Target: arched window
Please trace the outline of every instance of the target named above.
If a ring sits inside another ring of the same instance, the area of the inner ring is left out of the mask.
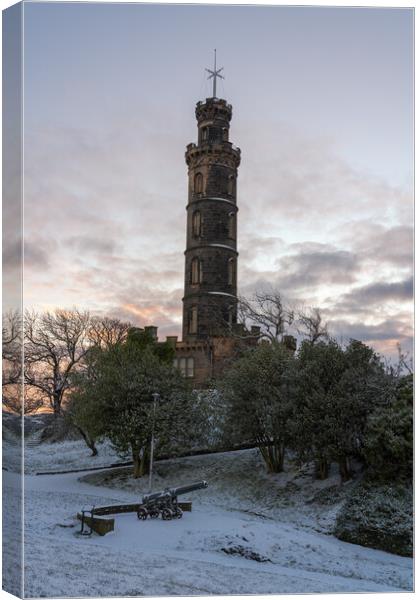
[[[198,323],[198,313],[197,306],[194,306],[190,308],[188,315],[188,333],[192,334],[196,334],[197,333]]]
[[[197,173],[195,176],[194,181],[194,192],[196,193],[200,193],[200,195],[203,191],[203,176],[201,173]]]
[[[202,277],[201,262],[198,257],[194,257],[191,262],[191,284],[195,285],[201,283]]]
[[[230,212],[228,216],[228,236],[229,238],[234,240],[236,238],[235,225],[235,214],[234,212]]]
[[[235,282],[235,259],[231,257],[228,261],[228,285],[234,286]]]
[[[228,141],[228,130],[227,128],[223,128],[223,139],[224,141]]]
[[[229,195],[234,196],[235,194],[235,177],[232,175],[230,175],[228,181],[228,193]]]
[[[192,218],[192,229],[193,237],[197,238],[201,237],[202,233],[202,222],[201,215],[200,211],[196,210],[198,211],[194,211]]]

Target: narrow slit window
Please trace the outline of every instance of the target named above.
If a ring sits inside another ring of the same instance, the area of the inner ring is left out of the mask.
[[[196,239],[197,238],[201,237],[202,233],[202,220],[200,211],[195,211],[193,214],[192,223],[193,235]]]
[[[235,259],[231,258],[228,262],[228,285],[229,285],[233,286],[235,281]]]
[[[235,214],[234,212],[230,212],[228,216],[228,236],[229,238],[234,240],[236,238],[235,225]]]
[[[201,194],[203,191],[203,177],[202,173],[198,173],[195,175],[194,182],[194,192],[198,194]]]
[[[188,332],[191,334],[195,334],[197,333],[198,323],[198,317],[197,306],[192,306],[189,312],[188,327]]]
[[[228,194],[232,196],[236,195],[235,194],[235,179],[233,175],[230,175],[228,181]]]
[[[201,264],[200,260],[196,257],[192,259],[191,266],[191,284],[194,285],[201,283],[202,274],[201,271]]]

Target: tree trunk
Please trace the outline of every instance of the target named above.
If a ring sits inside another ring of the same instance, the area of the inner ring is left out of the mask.
[[[133,455],[133,476],[134,478],[138,478],[142,476],[142,467],[141,463],[142,459],[140,457],[139,453],[133,450],[132,457]]]
[[[54,392],[53,395],[53,409],[54,417],[59,417],[61,414],[61,392]]]
[[[150,470],[149,459],[148,453],[144,452],[141,458],[141,475],[148,475]]]
[[[266,464],[268,474],[269,473],[278,473],[284,471],[284,446],[281,442],[277,444],[268,446],[260,446],[259,449]]]
[[[329,466],[330,466],[328,462],[325,458],[321,458],[315,461],[315,477],[322,480],[327,479],[329,474]]]
[[[133,478],[139,478],[149,473],[149,465],[148,454],[145,450],[141,454],[141,448],[134,447],[132,448],[133,466]]]
[[[339,466],[339,470],[341,479],[341,483],[345,483],[345,482],[350,480],[352,475],[350,469],[348,457],[343,456],[345,457],[340,458],[338,462]]]
[[[86,444],[91,451],[92,452],[91,456],[94,456],[98,455],[98,451],[95,445],[95,440],[88,435],[81,427],[77,426],[76,427],[76,428],[82,436]]]

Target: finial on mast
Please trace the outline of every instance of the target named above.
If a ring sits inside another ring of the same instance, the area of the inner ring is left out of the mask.
[[[223,69],[223,67],[219,69],[217,69],[216,64],[216,49],[214,49],[214,68],[215,69],[211,70],[207,68],[205,70],[210,74],[207,79],[209,79],[213,78],[213,98],[216,98],[216,87],[217,77],[224,79],[224,76],[220,74]]]

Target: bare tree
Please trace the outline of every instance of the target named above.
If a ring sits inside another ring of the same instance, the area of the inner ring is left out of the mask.
[[[40,391],[27,386],[23,386],[19,383],[14,383],[3,387],[3,396],[2,398],[3,406],[10,411],[16,414],[23,415],[21,414],[27,415],[35,412],[44,406],[44,398]]]
[[[89,313],[76,310],[54,310],[56,311],[39,314],[32,312],[26,312],[24,322],[25,348],[24,347],[25,364],[24,375],[26,384],[39,391],[42,396],[50,405],[56,417],[61,413],[63,400],[67,389],[69,388],[71,375],[79,365],[91,346],[87,335],[90,322]]]
[[[132,327],[132,323],[123,322],[116,318],[102,317],[91,317],[87,335],[92,345],[102,347],[100,348],[108,349],[117,344],[124,342],[127,338],[127,334]]]
[[[21,383],[22,379],[22,321],[20,313],[16,310],[7,312],[3,314],[2,323],[2,402],[3,406],[15,413],[21,414],[24,409],[24,404],[22,396],[22,387]]]
[[[403,352],[402,348],[400,343],[397,343],[398,359],[396,370],[397,376],[400,376],[404,371],[411,376],[413,373],[413,360],[409,351]]]
[[[298,311],[297,328],[298,333],[304,336],[313,346],[319,339],[328,339],[329,337],[327,325],[323,320],[320,309],[316,307],[310,308],[303,308]]]
[[[246,325],[250,324],[260,326],[261,338],[265,338],[271,341],[280,341],[286,332],[288,327],[293,323],[295,317],[293,309],[285,304],[280,292],[274,290],[267,292],[256,292],[251,299],[240,298],[238,302],[238,320]]]
[[[19,383],[21,376],[22,354],[22,320],[19,311],[9,311],[3,315],[2,324],[2,387]]]

